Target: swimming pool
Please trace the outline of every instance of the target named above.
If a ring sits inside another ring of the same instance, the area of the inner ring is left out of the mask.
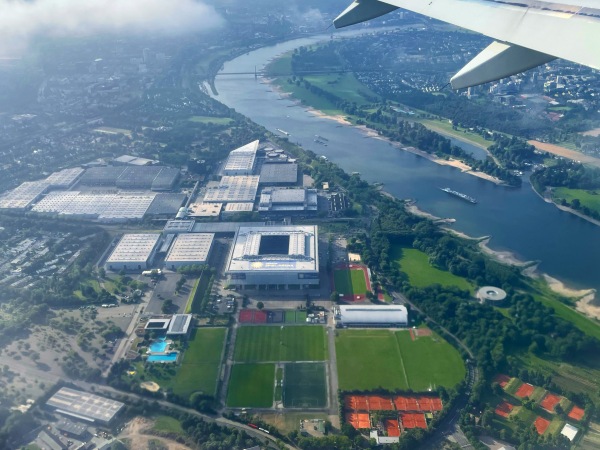
[[[164,353],[168,346],[169,345],[167,341],[163,338],[153,342],[149,345],[149,351],[152,353]]]
[[[173,352],[163,355],[149,355],[147,361],[150,362],[171,363],[176,362],[178,357],[178,352]]]

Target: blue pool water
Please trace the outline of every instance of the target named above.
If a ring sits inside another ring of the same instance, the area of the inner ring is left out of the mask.
[[[156,362],[167,363],[176,362],[178,357],[178,352],[174,352],[164,355],[149,355],[147,361],[150,362]]]
[[[166,349],[168,345],[165,339],[163,338],[164,339],[157,340],[150,344],[149,348],[150,352],[155,353],[163,353]]]

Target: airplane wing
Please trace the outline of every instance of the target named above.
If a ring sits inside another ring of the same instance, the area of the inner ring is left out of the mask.
[[[355,0],[352,4],[334,20],[334,27],[339,28],[375,18],[399,8],[408,10],[492,37],[495,41],[472,60],[451,79],[452,88],[458,89],[481,84],[519,73],[558,58],[564,59],[600,70],[600,2],[596,0],[559,0],[555,2],[547,0]]]

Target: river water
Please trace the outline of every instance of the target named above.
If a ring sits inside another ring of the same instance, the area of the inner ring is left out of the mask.
[[[472,236],[493,236],[488,247],[500,251],[509,251],[523,261],[540,260],[539,270],[564,282],[567,286],[579,289],[594,288],[600,292],[600,228],[595,225],[544,202],[532,189],[526,178],[521,188],[504,187],[464,173],[453,167],[439,165],[413,154],[401,150],[384,141],[367,137],[357,128],[340,124],[332,120],[317,117],[292,100],[283,99],[266,84],[252,75],[226,75],[217,77],[216,86],[219,94],[216,98],[276,134],[278,128],[290,133],[289,139],[305,148],[325,156],[348,172],[360,172],[362,178],[371,183],[384,183],[386,191],[399,198],[416,199],[419,208],[436,216],[456,219],[455,229]],[[276,56],[303,45],[310,45],[329,36],[298,39],[259,49],[237,58],[225,64],[223,72],[253,72],[256,66],[259,70]],[[474,205],[441,191],[440,187],[448,187],[476,198],[479,204]],[[465,150],[482,157],[481,149],[467,144]],[[326,146],[314,142],[315,134],[328,139]],[[453,140],[456,145],[466,146],[460,141]]]

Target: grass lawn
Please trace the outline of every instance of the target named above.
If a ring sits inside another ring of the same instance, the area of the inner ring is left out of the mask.
[[[335,290],[339,293],[345,295],[365,295],[367,290],[365,277],[362,269],[343,269],[334,271],[334,280]]]
[[[392,249],[392,258],[400,267],[401,271],[407,274],[410,284],[416,287],[424,287],[434,284],[438,284],[444,286],[455,286],[459,288],[473,292],[474,288],[472,284],[464,278],[455,275],[449,272],[438,269],[434,267],[429,263],[427,254],[417,249],[394,246]]]
[[[343,390],[369,390],[380,387],[392,390],[395,389],[404,390],[408,389],[408,382],[405,376],[398,346],[393,333],[387,330],[337,330],[336,335],[336,349],[339,386]]]
[[[235,364],[232,369],[227,396],[227,405],[230,407],[260,407],[267,408],[272,406],[275,375],[275,364]]]
[[[478,146],[482,146],[485,148],[489,147],[494,141],[487,140],[479,134],[471,132],[463,128],[453,129],[453,125],[446,120],[420,119],[416,121],[421,123],[426,127],[441,134],[450,136],[460,140],[466,141]]]
[[[293,363],[285,365],[285,373],[283,398],[285,407],[300,408],[298,407],[318,408],[325,407],[327,403],[327,392],[325,372],[325,368],[323,363]]]
[[[423,391],[439,386],[451,387],[459,383],[465,376],[466,370],[459,352],[447,342],[434,333],[432,336],[420,337],[413,341],[408,331],[400,331],[395,333],[406,372],[410,388],[415,391]]]
[[[296,311],[292,311],[285,311],[285,323],[296,323]]]
[[[570,203],[575,199],[579,199],[582,206],[585,206],[594,211],[600,214],[600,190],[571,189],[564,187],[560,187],[553,190],[553,199],[559,203],[563,199]]]
[[[221,117],[199,116],[191,116],[188,120],[192,122],[199,123],[209,123],[221,125],[227,125],[234,121],[233,119],[226,117]]]
[[[170,433],[176,434],[184,436],[185,434],[180,422],[176,419],[172,417],[162,415],[155,418],[155,422],[152,430],[157,432]]]
[[[182,363],[176,375],[170,383],[174,393],[188,398],[194,392],[201,391],[209,395],[214,395],[216,388],[218,375],[221,363],[221,358],[226,332],[226,328],[202,328],[194,331],[187,350],[185,350]]]
[[[248,326],[238,328],[234,357],[236,362],[295,361],[324,361],[327,357],[327,351],[325,335],[325,329],[320,326],[292,326],[288,327],[272,326]]]

